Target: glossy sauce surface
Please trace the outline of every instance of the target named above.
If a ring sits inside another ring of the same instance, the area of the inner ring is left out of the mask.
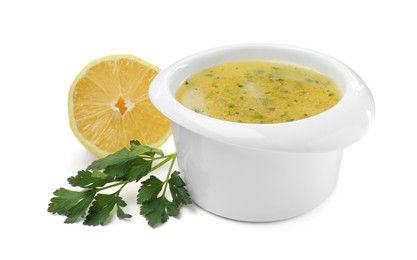
[[[246,61],[219,65],[205,70],[191,76],[181,85],[176,94],[177,100],[186,107],[198,113],[223,120],[245,123],[256,123],[260,124],[289,122],[306,118],[320,113],[336,105],[341,98],[341,93],[337,85],[328,77],[316,71],[306,68],[288,64],[260,61]]]

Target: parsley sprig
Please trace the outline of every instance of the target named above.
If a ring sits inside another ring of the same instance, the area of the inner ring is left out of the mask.
[[[107,224],[114,210],[119,219],[131,218],[131,214],[127,214],[122,210],[127,204],[119,194],[128,183],[139,181],[153,171],[171,161],[165,180],[161,180],[152,174],[148,179],[142,181],[137,196],[137,203],[140,207],[140,214],[144,216],[152,228],[166,222],[169,218],[179,216],[181,205],[187,205],[192,203],[190,196],[181,177],[179,171],[173,171],[173,166],[176,159],[176,152],[165,156],[162,150],[142,145],[136,140],[130,142],[130,149],[124,148],[106,157],[93,162],[84,170],[78,171],[78,174],[67,179],[71,186],[83,189],[78,191],[60,188],[53,192],[54,196],[49,203],[48,212],[66,216],[65,223],[74,223],[82,219],[85,225],[94,226]],[[102,192],[111,188],[116,191],[109,194],[103,194]],[[167,198],[169,188],[171,198]]]

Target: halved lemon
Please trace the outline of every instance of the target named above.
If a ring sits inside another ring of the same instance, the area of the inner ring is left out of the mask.
[[[160,147],[169,137],[171,133],[169,120],[158,111],[151,103],[148,96],[149,85],[160,69],[132,55],[112,55],[92,61],[80,72],[73,82],[70,89],[68,103],[70,126],[77,139],[89,150],[98,156],[103,157],[124,147],[129,147],[130,140],[139,140],[142,144],[154,147]]]

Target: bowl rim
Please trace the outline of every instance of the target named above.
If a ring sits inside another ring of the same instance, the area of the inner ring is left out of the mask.
[[[175,124],[212,139],[231,144],[258,149],[293,151],[324,151],[342,149],[362,138],[370,128],[374,119],[375,111],[375,104],[371,93],[361,78],[345,64],[330,56],[313,50],[289,45],[262,43],[249,43],[224,46],[210,49],[193,54],[179,60],[160,72],[152,82],[149,91],[150,100],[157,109]],[[206,68],[219,64],[241,60],[266,60],[284,63],[291,63],[316,70],[332,78],[341,89],[343,98],[333,107],[319,114],[303,119],[289,122],[272,124],[255,124],[232,122],[214,118],[197,113],[187,108],[178,102],[175,97],[176,90],[186,78]]]

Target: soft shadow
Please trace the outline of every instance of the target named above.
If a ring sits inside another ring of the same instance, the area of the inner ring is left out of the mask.
[[[68,171],[68,176],[72,176],[74,175],[80,170],[86,169],[91,163],[99,158],[95,155],[87,150],[83,149],[78,149],[80,150],[74,150],[69,154],[68,159],[68,163],[66,168]]]
[[[196,211],[200,210],[223,220],[243,224],[241,225],[259,226],[263,226],[282,225],[286,223],[300,221],[307,221],[319,216],[332,202],[336,198],[337,188],[330,193],[328,197],[323,200],[319,205],[312,209],[300,215],[285,219],[273,221],[256,222],[252,221],[246,221],[233,219],[218,215],[205,209],[194,203],[191,211],[195,213]]]

